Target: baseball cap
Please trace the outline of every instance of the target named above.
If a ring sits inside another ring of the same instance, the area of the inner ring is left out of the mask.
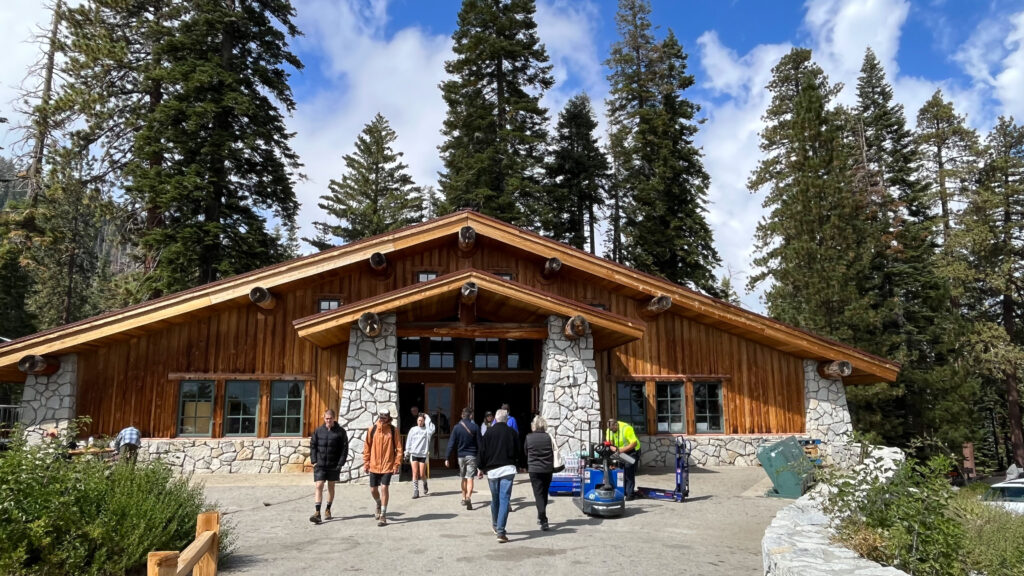
[[[386,409],[379,411],[378,415],[380,416],[378,417],[385,417],[390,418],[391,416],[390,411]]]

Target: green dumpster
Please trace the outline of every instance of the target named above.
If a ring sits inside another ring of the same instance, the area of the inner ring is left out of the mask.
[[[773,483],[774,489],[766,494],[772,496],[795,499],[803,495],[813,482],[814,465],[806,456],[804,450],[795,437],[788,437],[778,442],[760,447],[757,453],[757,458]]]

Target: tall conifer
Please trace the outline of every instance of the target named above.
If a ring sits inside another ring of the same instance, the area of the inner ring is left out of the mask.
[[[343,156],[347,170],[340,181],[331,180],[329,184],[330,193],[321,197],[322,202],[317,205],[338,223],[318,221],[313,223],[319,236],[305,240],[321,250],[333,245],[333,237],[348,242],[394,230],[422,220],[423,202],[421,191],[407,172],[407,165],[399,161],[403,152],[395,152],[391,146],[398,138],[385,117],[378,113],[357,138],[354,153]]]
[[[448,108],[442,131],[445,141],[439,148],[445,166],[439,181],[447,210],[473,208],[516,225],[535,226],[539,216],[538,199],[547,135],[547,110],[540,105],[541,97],[553,84],[547,52],[537,36],[534,0],[464,0],[458,15],[458,27],[453,35],[455,59],[445,62],[445,70],[452,77],[441,84],[442,94]]]

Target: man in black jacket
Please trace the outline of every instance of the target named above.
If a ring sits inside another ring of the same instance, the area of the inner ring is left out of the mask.
[[[512,487],[521,453],[521,446],[517,433],[507,424],[509,416],[507,410],[498,410],[495,415],[495,423],[480,440],[479,467],[481,474],[487,473],[491,497],[492,530],[500,543],[508,542],[506,527],[510,504]]]
[[[331,509],[335,494],[335,484],[339,479],[341,468],[347,460],[349,445],[347,433],[337,422],[335,412],[329,408],[323,415],[324,425],[317,428],[310,439],[310,460],[313,465],[315,486],[315,514],[310,517],[310,521],[317,524],[321,523],[321,508],[323,488],[326,481],[328,490],[328,500],[324,514],[324,519],[328,520],[332,519]]]

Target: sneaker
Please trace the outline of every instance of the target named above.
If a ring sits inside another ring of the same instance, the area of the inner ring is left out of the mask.
[[[387,524],[386,518],[384,514],[381,514],[378,520],[377,526],[381,527],[386,526]]]
[[[509,541],[505,533],[498,533],[497,536],[497,541],[500,543],[506,543]]]
[[[428,486],[427,481],[423,480],[423,495],[425,496],[429,494],[429,490]]]
[[[412,499],[417,499],[419,498],[419,494],[418,492],[414,492],[412,496]]]
[[[549,524],[545,521],[546,522],[542,522],[540,526],[542,531],[549,531],[550,529]]]
[[[496,527],[492,525],[492,533],[497,536],[498,532]]]
[[[466,499],[465,501],[465,505],[467,510],[472,510],[472,504],[470,499]]]
[[[317,511],[314,515],[310,516],[309,521],[315,524],[320,524],[322,520],[321,519],[321,514]]]
[[[323,517],[324,520],[327,521],[331,520],[333,517],[330,509],[326,509],[324,512]]]
[[[465,506],[467,501],[464,497],[463,499],[460,499],[460,506]]]
[[[375,519],[380,520],[382,516],[382,512],[381,507],[380,505],[377,505],[374,516]]]

